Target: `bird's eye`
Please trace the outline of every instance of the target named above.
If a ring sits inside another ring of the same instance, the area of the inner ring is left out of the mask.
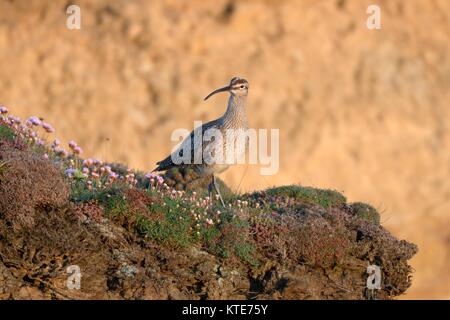
[[[241,85],[240,88],[243,89],[246,87],[243,85]]]

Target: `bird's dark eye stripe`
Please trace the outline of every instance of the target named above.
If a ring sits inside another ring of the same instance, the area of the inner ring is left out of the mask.
[[[236,89],[242,89],[247,87],[244,85],[236,85],[238,86],[233,86],[234,91]]]

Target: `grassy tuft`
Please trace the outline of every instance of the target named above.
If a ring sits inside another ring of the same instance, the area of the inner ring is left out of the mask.
[[[353,215],[354,215],[368,222],[376,224],[380,224],[380,215],[378,211],[373,207],[367,204],[360,202],[356,202],[351,204],[350,205],[350,209]]]
[[[293,198],[302,202],[309,204],[314,204],[319,205],[325,208],[332,207],[340,207],[346,203],[346,198],[340,193],[334,190],[326,189],[318,189],[310,187],[305,187],[297,185],[290,185],[286,186],[271,188],[266,190],[266,194],[270,196],[281,196]]]
[[[258,267],[260,263],[256,257],[256,248],[253,240],[249,235],[250,225],[248,221],[240,219],[240,218],[231,212],[227,212],[222,215],[223,222],[217,226],[215,237],[210,238],[205,244],[208,251],[224,258],[227,258],[235,256],[240,260],[249,264],[254,267]]]
[[[163,204],[155,204],[150,207],[150,214],[145,216],[143,215],[138,215],[136,226],[138,231],[150,240],[165,244],[175,248],[184,248],[193,244],[196,240],[191,231],[192,218],[184,212],[179,211],[181,201],[175,199],[165,198]]]

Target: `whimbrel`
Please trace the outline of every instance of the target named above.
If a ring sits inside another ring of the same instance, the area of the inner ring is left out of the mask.
[[[248,128],[246,109],[246,100],[248,93],[249,84],[246,80],[238,77],[234,77],[227,86],[215,90],[203,99],[206,100],[213,95],[220,92],[229,92],[230,95],[226,112],[219,118],[204,124],[196,128],[187,136],[176,150],[162,161],[157,162],[158,167],[152,171],[165,171],[174,167],[189,166],[201,177],[206,177],[211,176],[211,181],[207,188],[210,197],[214,188],[223,206],[225,206],[222,196],[217,185],[215,175],[225,171],[233,163],[225,162],[220,156],[214,159],[208,158],[210,155],[205,154],[204,150],[219,150],[221,147],[224,155],[230,146],[229,139],[227,139],[227,131],[239,132],[238,135],[245,133]],[[247,138],[241,139],[236,135],[232,141],[232,145],[235,158],[240,156],[245,152],[248,142]],[[199,135],[202,137],[211,129],[219,130],[221,134],[208,141],[201,140],[197,142],[195,138]],[[189,161],[183,161],[183,163],[173,162],[174,159],[183,157],[183,150],[190,150]],[[195,161],[200,153],[202,161]]]

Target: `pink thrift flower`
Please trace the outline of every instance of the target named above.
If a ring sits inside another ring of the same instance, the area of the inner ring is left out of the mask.
[[[42,122],[42,126],[47,133],[51,133],[55,132],[55,129],[49,124],[45,122]]]
[[[68,168],[70,169],[66,169],[65,172],[68,177],[72,177],[73,175],[77,170],[72,168]]]
[[[55,146],[54,151],[58,156],[67,157],[68,154],[66,150],[60,147],[56,147]]]
[[[28,123],[32,125],[37,126],[41,125],[42,122],[41,121],[38,117],[34,116],[30,117],[27,121],[27,123]]]
[[[77,145],[74,149],[73,147],[73,152],[78,155],[81,155],[83,152],[82,148],[78,146]]]
[[[89,167],[93,165],[94,163],[93,159],[89,158],[87,160],[86,158],[83,162],[83,165],[87,167]]]
[[[156,179],[158,183],[158,184],[162,184],[164,183],[164,179],[162,177],[151,172],[149,173],[148,173],[144,176],[146,177],[151,180],[152,180]]]
[[[117,173],[111,172],[110,171],[109,176],[112,180],[116,180],[119,176]]]
[[[157,175],[153,173],[150,172],[150,173],[145,174],[145,177],[149,178],[147,179],[152,179],[156,177]]]
[[[93,178],[99,178],[100,177],[98,173],[94,172],[92,172],[91,175]]]
[[[77,143],[75,141],[71,140],[70,142],[69,140],[69,146],[71,149],[75,149],[77,147]]]
[[[15,123],[20,124],[21,121],[19,117],[14,117],[16,116],[9,115],[7,118],[11,124]]]
[[[44,159],[49,159],[49,157],[47,153],[46,153],[43,155]]]
[[[7,108],[4,106],[0,106],[0,114],[4,114],[8,113],[8,108]]]

